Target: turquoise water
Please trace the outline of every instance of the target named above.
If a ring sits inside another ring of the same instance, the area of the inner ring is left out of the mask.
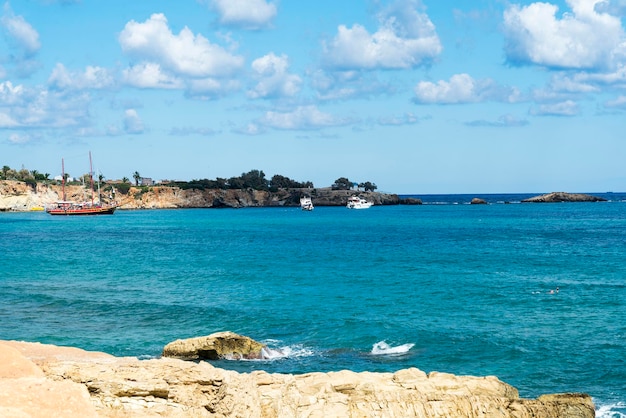
[[[292,373],[349,369],[357,371],[393,371],[408,367],[471,375],[494,375],[518,388],[523,398],[558,392],[585,392],[593,396],[601,417],[626,417],[626,202],[565,204],[453,204],[459,197],[435,197],[428,205],[375,207],[356,212],[339,207],[318,207],[311,213],[292,208],[119,211],[111,217],[53,217],[43,213],[0,213],[0,339],[15,339],[73,346],[115,354],[148,357],[158,356],[164,345],[173,340],[229,330],[263,341],[283,355],[264,361],[219,361],[217,366],[242,371],[263,370]],[[372,350],[381,341],[400,353]],[[499,195],[493,202],[517,199]]]

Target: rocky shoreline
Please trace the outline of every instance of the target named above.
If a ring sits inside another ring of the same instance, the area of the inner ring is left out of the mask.
[[[348,198],[355,194],[361,196],[377,205],[420,204],[414,200],[404,202],[395,194],[349,190],[333,190],[329,188],[284,189],[273,192],[248,189],[212,189],[202,190],[165,186],[151,186],[147,187],[130,187],[127,193],[117,193],[115,200],[118,204],[118,209],[165,209],[188,208],[235,208],[258,207],[300,207],[300,197],[304,195],[312,197],[315,206],[345,206]],[[61,185],[38,183],[34,188],[22,181],[0,181],[0,211],[27,211],[44,208],[62,199],[62,189]],[[65,185],[67,201],[85,201],[91,199],[91,192],[81,185]],[[109,197],[103,195],[103,203],[109,203]]]
[[[0,341],[0,417],[103,417],[110,418],[133,417],[249,417],[253,418],[330,417],[412,417],[586,418],[595,417],[593,401],[589,395],[576,393],[543,395],[535,399],[520,399],[517,389],[492,376],[483,377],[461,376],[435,372],[428,373],[412,368],[391,373],[319,372],[299,375],[273,374],[262,371],[239,373],[217,368],[205,361],[187,361],[166,357],[148,360],[127,357],[117,358],[107,354],[29,342]]]
[[[236,208],[259,207],[299,207],[301,196],[311,196],[314,206],[345,206],[348,198],[353,195],[358,195],[377,205],[422,205],[422,200],[415,198],[401,198],[396,194],[350,190],[334,190],[330,188],[282,189],[275,191],[262,191],[250,189],[209,189],[203,190],[164,186],[150,186],[148,187],[130,187],[127,193],[117,193],[115,200],[118,204],[118,209],[166,209],[189,208]],[[39,183],[34,187],[23,182],[4,180],[0,182],[0,211],[23,211],[40,210],[62,199],[62,189],[60,185]],[[537,196],[523,200],[523,203],[581,202],[592,202],[605,201],[605,199],[585,194],[557,192]],[[67,200],[80,202],[91,199],[91,192],[81,185],[67,185],[66,190]],[[488,204],[483,198],[473,198],[471,204]],[[109,198],[103,196],[103,203],[109,203]]]

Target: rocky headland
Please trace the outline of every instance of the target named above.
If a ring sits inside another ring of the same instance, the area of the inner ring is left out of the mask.
[[[187,361],[168,357],[146,360],[128,357],[118,358],[107,354],[29,342],[0,341],[0,417],[103,417],[110,418],[133,417],[240,417],[263,418],[277,417],[400,417],[447,418],[462,417],[485,418],[591,418],[595,416],[593,400],[588,395],[575,393],[543,395],[535,399],[520,399],[517,389],[492,376],[483,377],[461,376],[436,372],[426,373],[415,368],[400,370],[394,373],[317,372],[299,375],[273,374],[262,371],[239,373],[217,368],[205,361]],[[220,347],[239,352],[245,349],[204,338],[176,342],[175,346],[189,354],[189,350]],[[255,352],[259,347],[246,341],[248,347]],[[232,337],[232,333],[222,334],[218,338]]]
[[[250,189],[184,189],[168,186],[139,187],[130,187],[126,193],[116,193],[114,199],[118,204],[118,209],[164,209],[187,208],[227,208],[299,206],[301,196],[311,196],[314,206],[345,206],[349,196],[357,194],[377,205],[398,205],[401,199],[395,194],[349,190],[334,190],[326,188],[282,189],[275,191],[262,191]],[[57,184],[37,183],[34,187],[23,182],[6,180],[0,182],[0,211],[27,211],[48,206],[62,199],[62,187]],[[91,191],[81,185],[65,185],[66,199],[72,201],[87,201],[91,199]],[[111,198],[107,195],[102,195],[103,203],[108,203]]]

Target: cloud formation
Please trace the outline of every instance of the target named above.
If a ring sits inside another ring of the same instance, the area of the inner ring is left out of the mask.
[[[346,125],[352,122],[350,119],[338,118],[328,113],[322,112],[315,106],[310,105],[308,106],[300,106],[289,112],[282,112],[268,111],[259,122],[262,126],[283,130],[306,130],[319,129],[327,127],[340,126]]]
[[[504,31],[506,38],[506,56],[508,61],[515,65],[538,65],[553,68],[580,69],[609,69],[626,58],[626,41],[620,18],[602,11],[602,7],[595,7],[598,0],[566,0],[573,12],[557,17],[558,7],[553,4],[540,2],[532,3],[528,6],[512,5],[504,12]]]
[[[244,29],[255,30],[268,27],[277,13],[277,8],[275,4],[264,0],[210,0],[210,7],[219,15],[219,22],[224,25],[240,27]]]
[[[498,85],[496,82],[490,79],[476,80],[466,73],[453,75],[448,81],[441,80],[436,83],[426,81],[422,81],[417,84],[415,88],[415,102],[425,104],[454,104],[469,103],[487,101],[514,102],[518,101],[520,94],[518,90],[513,88]]]
[[[172,33],[168,25],[167,18],[162,14],[154,14],[142,24],[133,20],[127,23],[118,38],[123,51],[131,58],[147,63],[158,64],[161,71],[168,72],[175,76],[197,78],[220,77],[230,77],[244,65],[243,57],[232,54],[221,46],[212,43],[200,34],[194,35],[190,29],[186,27],[182,29],[178,35]]]
[[[13,12],[8,2],[4,6],[4,14],[0,19],[0,24],[7,35],[13,42],[23,53],[25,57],[30,57],[39,51],[41,46],[38,32],[21,16],[16,16]]]
[[[261,98],[268,98],[288,96],[293,96],[299,92],[302,81],[300,77],[294,74],[288,74],[288,59],[286,55],[277,56],[272,52],[252,62],[252,67],[255,77],[258,81],[254,88],[248,91],[248,96],[254,99]]]
[[[556,103],[544,104],[535,107],[530,110],[530,114],[536,116],[565,116],[569,117],[574,116],[580,114],[580,109],[579,105],[575,102],[571,100],[567,100],[565,101]]]
[[[134,109],[128,109],[125,111],[123,124],[124,126],[124,131],[129,134],[140,134],[144,132],[144,125],[136,110]]]
[[[51,88],[60,90],[73,89],[79,90],[90,89],[106,89],[116,86],[116,81],[115,76],[108,70],[104,68],[95,66],[87,66],[83,72],[69,72],[63,64],[57,63],[48,80],[48,84]]]
[[[429,64],[441,53],[442,47],[434,25],[426,14],[418,11],[418,3],[414,1],[403,1],[396,4],[391,8],[379,14],[379,27],[376,32],[371,33],[363,26],[359,24],[353,24],[351,28],[340,24],[337,35],[330,41],[323,43],[323,62],[326,68],[337,70],[409,69]]]

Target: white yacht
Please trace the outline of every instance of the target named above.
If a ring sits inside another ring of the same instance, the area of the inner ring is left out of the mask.
[[[368,201],[360,197],[356,196],[352,196],[348,198],[348,199],[346,207],[349,209],[366,209],[370,208],[373,204],[372,202],[368,202]]]
[[[300,205],[302,210],[307,211],[312,211],[314,208],[312,201],[310,197],[303,197],[301,198],[300,199]]]

